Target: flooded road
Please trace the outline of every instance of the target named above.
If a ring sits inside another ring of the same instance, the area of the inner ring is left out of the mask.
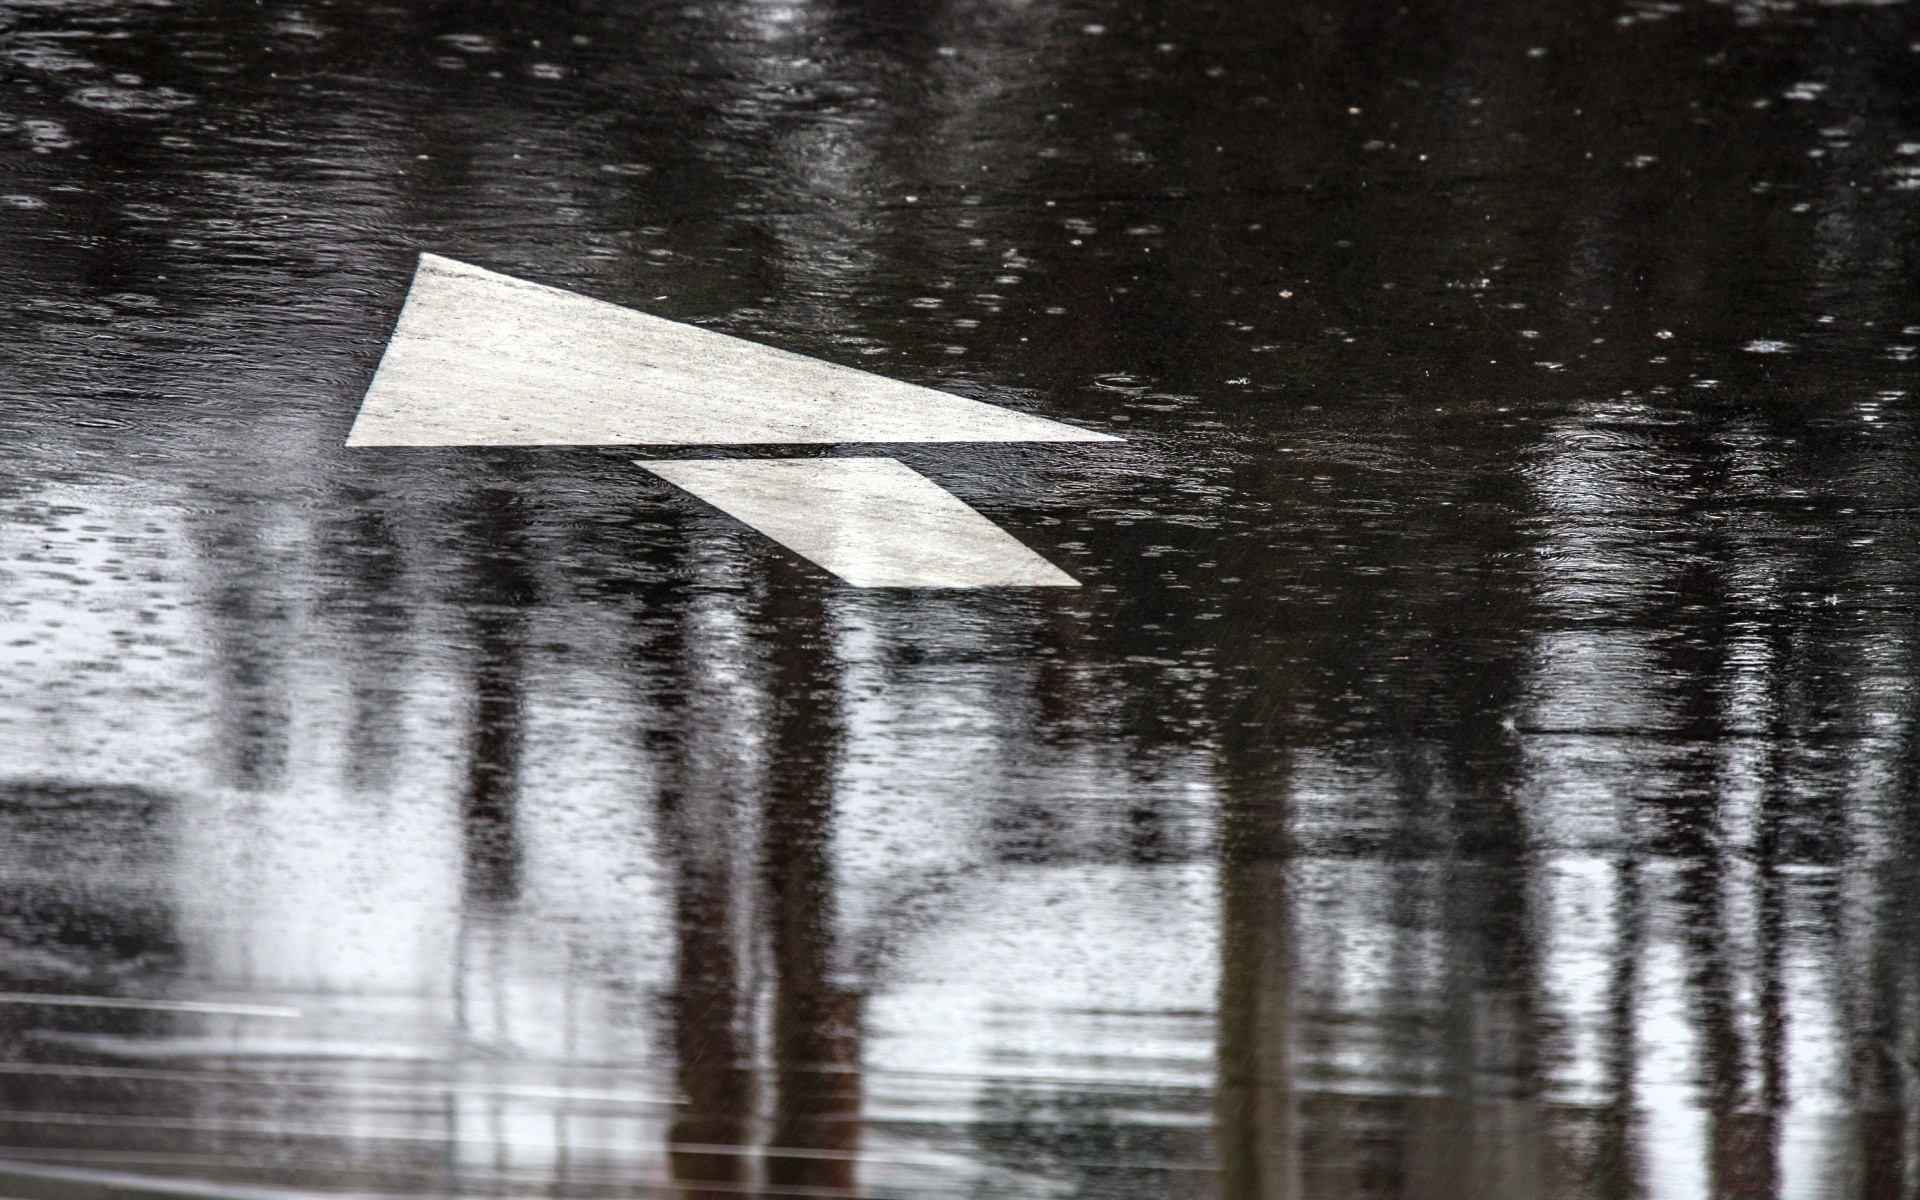
[[[841,0],[404,4],[201,0],[0,0],[0,646],[0,1193],[37,1200],[81,1179],[247,1194],[1301,1199],[1911,1197],[1920,1187],[1920,409],[1920,13],[1907,3],[1784,0],[1308,5]],[[344,446],[422,252],[1123,440],[1085,443],[776,446],[759,457],[884,454],[971,506],[1081,587],[854,588],[636,464],[699,454],[651,446]]]

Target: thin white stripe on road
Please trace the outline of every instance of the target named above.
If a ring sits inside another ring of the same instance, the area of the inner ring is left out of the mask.
[[[855,586],[920,588],[1075,587],[1078,583],[946,490],[896,460],[881,458],[817,458],[813,459],[655,461],[638,465],[704,500]]]
[[[0,992],[0,1005],[19,1005],[173,1012],[209,1015],[225,1015],[298,1020],[302,1015],[301,1010],[287,1007],[235,1004],[214,1002],[155,1000],[91,996]]]
[[[498,445],[669,445],[975,442],[1108,442],[1119,438],[742,340],[431,255],[422,255],[399,321],[346,442],[351,446]]]

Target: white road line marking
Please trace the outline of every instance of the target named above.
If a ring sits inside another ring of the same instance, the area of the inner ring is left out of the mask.
[[[399,321],[346,443],[351,446],[494,445],[660,445],[882,442],[1107,442],[1116,437],[802,356],[427,254],[422,256]]]
[[[637,464],[704,500],[857,587],[966,588],[1018,586],[1075,587],[1078,583],[946,490],[896,460],[881,458],[817,458],[813,459],[656,461]]]
[[[21,1005],[174,1012],[215,1015],[226,1015],[284,1019],[298,1019],[303,1015],[300,1009],[284,1007],[192,1001],[153,1000],[91,996],[0,992],[0,1005]]]

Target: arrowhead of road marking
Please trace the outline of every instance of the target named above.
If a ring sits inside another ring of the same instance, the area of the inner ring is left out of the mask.
[[[402,313],[346,443],[350,446],[499,445],[662,445],[875,442],[1105,442],[1118,438],[722,335],[431,255],[422,255]],[[891,458],[662,461],[640,464],[859,587],[1073,587],[1078,583],[932,481]]]
[[[348,446],[496,445],[662,445],[884,442],[1107,442],[1118,438],[716,333],[423,253],[395,331],[347,439]]]
[[[637,464],[722,510],[856,587],[967,588],[1000,587],[1078,587],[1079,583],[930,479],[892,458],[811,458],[648,461]]]

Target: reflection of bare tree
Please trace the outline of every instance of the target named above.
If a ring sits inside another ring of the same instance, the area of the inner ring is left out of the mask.
[[[474,555],[467,599],[475,639],[473,722],[462,809],[468,894],[485,904],[512,901],[520,889],[521,851],[515,811],[524,738],[526,609],[535,599],[535,586],[528,569],[515,492],[504,488],[484,488],[477,493],[470,533],[483,548]]]
[[[1289,836],[1283,774],[1231,770],[1226,789],[1220,882],[1222,971],[1219,1005],[1217,1127],[1220,1163],[1219,1193],[1223,1200],[1294,1200],[1301,1192],[1292,1041],[1295,1029],[1291,936],[1296,916],[1290,909],[1287,876]]]
[[[715,598],[678,593],[673,602],[683,615],[650,651],[668,663],[670,723],[662,736],[666,774],[658,802],[663,830],[673,850],[677,975],[672,1002],[676,1075],[684,1105],[669,1134],[672,1175],[682,1195],[741,1190],[756,1182],[749,1148],[758,1125],[747,955],[757,939],[745,920],[756,908],[764,921],[771,980],[766,1144],[759,1180],[771,1194],[850,1193],[856,1188],[860,1104],[858,995],[843,983],[835,937],[831,848],[836,779],[844,733],[834,635],[819,582],[783,563],[766,582],[756,622],[765,644],[758,645],[701,627],[714,617]],[[763,669],[766,735],[758,756],[746,691],[755,661]],[[758,792],[758,873],[743,869]]]
[[[327,546],[333,551],[345,550],[341,571],[362,606],[354,621],[354,638],[368,648],[368,655],[350,681],[352,700],[346,768],[355,788],[378,795],[390,782],[390,774],[403,749],[398,724],[403,707],[402,657],[385,639],[404,637],[411,616],[406,602],[403,543],[386,513],[368,513],[348,523],[340,544]]]
[[[1916,921],[1912,897],[1920,894],[1920,808],[1904,801],[1888,823],[1888,854],[1863,906],[1876,918],[1865,952],[1864,976],[1853,998],[1849,1071],[1860,1124],[1855,1152],[1860,1156],[1860,1195],[1863,1200],[1894,1200],[1911,1194],[1908,1184],[1908,1159],[1915,1137],[1905,1083],[1914,1060],[1915,1013],[1920,1004],[1920,921]],[[1920,725],[1909,725],[1901,740],[1896,793],[1904,798],[1913,795],[1915,766],[1920,763]]]
[[[249,524],[237,521],[207,533],[211,553],[239,566],[209,588],[212,604],[219,618],[215,628],[222,642],[220,659],[223,702],[219,707],[224,772],[234,787],[252,790],[272,787],[283,778],[289,752],[289,705],[284,642],[289,603],[272,563],[272,551]]]
[[[731,698],[702,675],[702,659],[718,652],[700,639],[701,600],[677,586],[660,598],[663,608],[676,617],[649,649],[649,658],[665,664],[669,676],[660,683],[668,724],[657,736],[664,767],[656,803],[664,840],[671,856],[675,974],[671,994],[669,1031],[675,1058],[675,1082],[683,1105],[668,1131],[670,1172],[681,1196],[742,1192],[753,1175],[749,1154],[755,1095],[745,973],[746,933],[741,915],[742,883],[736,841],[744,817],[737,747],[726,744],[731,729],[725,711]]]
[[[1594,1147],[1588,1170],[1597,1195],[1609,1199],[1638,1195],[1643,1165],[1636,1150],[1641,1118],[1636,1099],[1638,1056],[1635,1035],[1635,1016],[1641,1000],[1639,985],[1645,941],[1641,861],[1636,853],[1615,866],[1620,928],[1608,982],[1601,1051],[1604,1104],[1596,1115]]]
[[[856,1186],[860,1104],[859,1049],[859,997],[836,977],[830,859],[835,779],[844,740],[832,631],[820,587],[790,568],[769,583],[762,611],[769,637],[770,725],[762,847],[769,938],[775,974],[772,1019],[773,1083],[771,1141],[766,1157],[766,1184],[777,1194],[792,1190],[831,1189],[850,1194]]]
[[[733,908],[735,880],[724,862],[703,862],[691,847],[683,856],[673,902],[678,958],[671,1030],[677,1052],[676,1081],[685,1106],[671,1127],[669,1153],[672,1174],[683,1195],[694,1196],[710,1190],[737,1191],[749,1180],[751,1163],[746,1154],[754,1094],[749,1048],[744,1037],[739,933]],[[663,808],[675,803],[663,796]]]

